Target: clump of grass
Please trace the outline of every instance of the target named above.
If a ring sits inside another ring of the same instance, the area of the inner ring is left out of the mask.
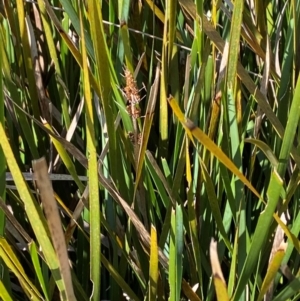
[[[1,8],[0,143],[0,250],[1,266],[0,297],[4,300],[121,300],[126,298],[132,300],[299,300],[299,178],[298,131],[300,99],[298,27],[300,7],[297,3],[271,1],[267,3],[243,1],[226,2],[181,0],[177,1],[105,1],[39,0],[35,2],[3,1]]]

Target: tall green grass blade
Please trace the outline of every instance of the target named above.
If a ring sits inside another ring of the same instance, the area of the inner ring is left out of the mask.
[[[277,170],[280,176],[283,177],[286,169],[293,143],[293,138],[295,135],[297,128],[299,124],[300,110],[300,78],[298,77],[297,85],[296,85],[294,97],[292,101],[291,108],[286,127],[282,143],[282,146],[279,157],[279,164]]]
[[[93,284],[93,293],[90,300],[100,300],[101,276],[101,265],[100,261],[101,245],[100,241],[101,239],[100,222],[101,224],[100,215],[99,193],[98,180],[98,169],[96,145],[94,114],[93,107],[88,68],[88,64],[83,23],[82,18],[82,14],[80,14],[80,20],[82,40],[82,50],[83,72],[84,91],[86,114],[87,149],[88,157],[89,197],[90,223],[90,243],[91,273],[91,280]],[[81,11],[83,11],[83,6],[81,6]]]
[[[44,280],[41,267],[39,260],[37,248],[35,243],[33,242],[32,241],[29,245],[29,253],[30,253],[34,268],[41,287],[46,300],[50,300],[49,296],[48,289]]]
[[[114,124],[114,118],[112,118],[114,110],[114,108],[110,99],[111,93],[111,86],[115,85],[113,77],[109,68],[111,59],[108,54],[108,51],[105,36],[102,19],[102,14],[99,2],[95,1],[91,1],[88,6],[90,17],[91,32],[92,38],[94,45],[96,61],[97,71],[97,77],[99,82],[99,86],[101,86],[100,95],[103,106],[106,119],[107,130],[109,137],[109,155],[111,167],[111,173],[113,178],[117,180],[120,176],[118,169],[119,157],[115,131]]]
[[[233,298],[233,300],[239,300],[241,294],[248,282],[250,275],[253,271],[255,267],[255,263],[257,263],[260,252],[263,250],[266,242],[266,239],[269,235],[269,228],[273,219],[273,214],[276,208],[279,199],[283,184],[281,179],[277,173],[273,171],[267,192],[268,202],[264,211],[261,213],[252,238],[250,248],[239,279],[237,285]]]
[[[3,76],[2,72],[3,68],[3,59],[4,57],[5,59],[3,46],[0,46],[1,47],[0,54],[0,68],[1,72],[0,77],[0,122],[4,128],[5,120],[5,106],[3,88],[4,88],[3,83]],[[0,203],[1,201],[5,202],[6,198],[6,183],[5,179],[6,163],[5,156],[2,148],[0,146],[0,184],[1,182],[0,189]],[[1,209],[0,212],[0,236],[5,237],[5,229],[6,219],[5,214]],[[10,291],[10,285],[9,276],[7,268],[3,265],[3,274],[2,279],[6,286],[7,286],[7,290]],[[0,42],[4,42],[3,39],[3,33],[1,30],[0,35],[1,33]],[[9,293],[5,290],[8,295]]]
[[[176,226],[176,256],[176,300],[180,300],[181,285],[182,281],[183,271],[183,252],[184,246],[183,235],[184,231],[182,207],[181,205],[177,205],[176,208],[176,218],[175,216],[176,222],[175,220]]]
[[[178,291],[178,286],[180,285],[177,281],[177,277],[178,265],[177,258],[176,239],[177,241],[176,232],[176,210],[172,209],[171,218],[170,239],[170,244],[169,265],[169,279],[170,295],[169,300],[172,301],[178,301],[179,297],[177,293]]]
[[[238,47],[237,42],[239,38],[236,34],[235,27],[231,27],[231,32],[229,54],[230,58],[228,63],[227,78],[228,83],[227,92],[228,123],[230,140],[230,151],[234,164],[239,167],[239,169],[242,173],[242,153],[243,145],[240,140],[239,133],[237,115],[238,99],[238,93],[233,94],[232,85],[238,86],[235,83],[236,78],[235,77],[238,55]],[[235,207],[237,211],[232,214],[237,216],[235,218],[238,222],[238,229],[237,233],[239,236],[237,254],[237,272],[240,273],[244,263],[246,256],[245,252],[243,250],[247,249],[246,240],[246,216],[245,212],[246,206],[242,183],[233,177],[231,181],[232,192],[235,200]],[[237,21],[233,15],[233,22],[232,26],[237,26],[241,27],[241,24],[234,24],[234,22],[241,22],[243,4],[234,3],[240,6],[239,9],[241,10]],[[237,61],[233,64],[229,63],[234,59]],[[237,7],[234,11],[238,13]]]
[[[228,86],[230,86],[235,87],[237,71],[237,67],[238,59],[240,44],[240,37],[242,25],[242,21],[244,2],[243,0],[238,0],[234,2],[234,8],[233,13],[230,33],[229,50],[228,58],[227,75],[226,82]]]

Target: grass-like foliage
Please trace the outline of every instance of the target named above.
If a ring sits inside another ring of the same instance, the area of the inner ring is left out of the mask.
[[[190,300],[277,301],[300,300],[299,250],[300,146],[299,124],[300,108],[300,1],[134,0],[2,0],[1,4],[0,55],[0,300],[151,300]]]

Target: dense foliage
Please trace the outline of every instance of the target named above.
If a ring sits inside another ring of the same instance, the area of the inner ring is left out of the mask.
[[[3,0],[0,6],[1,17],[0,40],[0,227],[0,299],[5,300],[175,300],[298,300],[300,288],[299,268],[300,190],[299,122],[300,108],[300,35],[299,31],[300,1],[276,0],[252,1],[154,0],[39,0],[35,1]]]

